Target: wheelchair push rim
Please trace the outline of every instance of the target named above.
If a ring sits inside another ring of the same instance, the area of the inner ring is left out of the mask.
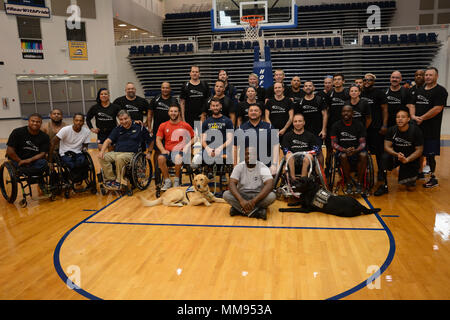
[[[0,183],[0,187],[2,194],[6,201],[10,203],[14,203],[17,197],[18,189],[18,182],[15,170],[10,162],[6,162],[1,165],[0,170],[1,178]]]

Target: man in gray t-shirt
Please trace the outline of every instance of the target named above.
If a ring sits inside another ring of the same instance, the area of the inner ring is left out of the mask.
[[[224,192],[223,199],[232,206],[230,213],[231,216],[242,215],[259,218],[267,220],[267,207],[276,200],[276,196],[273,192],[273,178],[268,167],[261,162],[256,160],[256,149],[248,146],[245,150],[245,161],[237,165],[234,169],[230,177],[229,190]]]

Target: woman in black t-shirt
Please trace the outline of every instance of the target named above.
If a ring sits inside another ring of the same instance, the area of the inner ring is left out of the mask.
[[[267,101],[265,113],[266,121],[267,122],[271,123],[274,128],[279,130],[279,136],[283,136],[290,127],[293,121],[294,112],[292,100],[284,95],[284,85],[281,83],[274,83],[274,98]]]
[[[353,84],[349,89],[350,100],[345,103],[351,105],[353,109],[353,119],[361,122],[366,129],[369,127],[372,121],[371,109],[367,101],[360,98],[361,92],[361,88],[358,84]]]
[[[256,91],[255,87],[249,86],[251,87],[246,88],[244,92],[245,96],[247,97],[246,100],[239,103],[236,112],[237,121],[236,128],[240,127],[242,123],[249,121],[248,114],[248,110],[250,105],[256,104],[259,105],[261,110],[265,110],[264,109],[262,105],[256,98],[257,91]]]
[[[117,115],[121,109],[121,107],[110,102],[110,95],[108,89],[102,88],[98,91],[96,102],[97,100],[97,104],[91,107],[88,112],[86,118],[86,123],[89,128],[92,132],[97,134],[98,139],[97,141],[99,150],[100,150],[104,142],[115,127],[117,127]],[[96,126],[98,128],[94,128],[91,119],[95,118]]]

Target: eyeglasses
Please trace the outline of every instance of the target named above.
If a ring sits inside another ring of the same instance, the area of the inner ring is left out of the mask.
[[[363,79],[363,82],[372,82],[375,80],[373,79]]]

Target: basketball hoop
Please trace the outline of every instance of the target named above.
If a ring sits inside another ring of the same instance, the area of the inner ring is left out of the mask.
[[[242,24],[245,32],[244,39],[252,41],[256,40],[257,41],[260,39],[259,34],[260,26],[259,22],[264,20],[264,16],[260,15],[247,15],[241,17]]]

